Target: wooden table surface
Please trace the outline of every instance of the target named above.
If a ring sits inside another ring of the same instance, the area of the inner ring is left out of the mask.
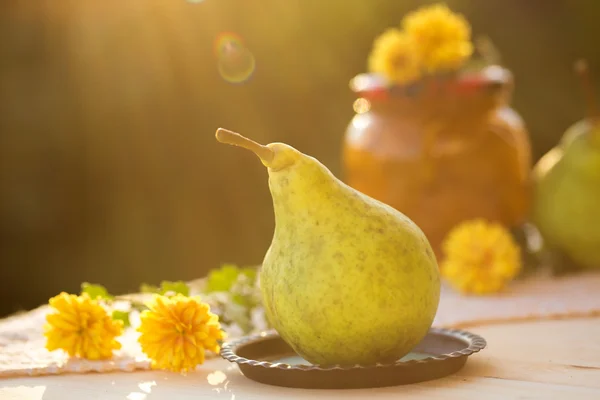
[[[166,399],[171,400],[204,399],[250,400],[291,399],[421,399],[539,399],[600,400],[600,318],[529,322],[473,327],[468,329],[485,337],[489,347],[470,358],[466,365],[458,374],[430,382],[387,388],[338,391],[334,390],[306,390],[281,388],[256,383],[244,377],[235,366],[221,359],[208,360],[200,370],[187,376],[164,372],[146,372],[70,375],[0,380],[0,400],[46,399],[79,400],[105,399],[148,400]]]

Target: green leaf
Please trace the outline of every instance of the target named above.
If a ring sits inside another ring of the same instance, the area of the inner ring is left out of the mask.
[[[124,325],[124,327],[128,327],[131,326],[129,318],[129,312],[117,310],[114,310],[112,314],[112,318],[115,320],[119,320],[123,321]]]
[[[85,282],[80,286],[82,290],[81,294],[86,293],[93,299],[113,299],[114,297],[108,293],[107,289],[104,286],[96,284],[92,284]]]
[[[156,293],[161,295],[172,294],[181,294],[185,296],[189,296],[190,290],[189,286],[183,281],[162,281],[159,287],[143,283],[140,287],[140,291],[143,293]]]
[[[143,283],[140,287],[140,292],[143,293],[159,293],[160,291],[160,289],[156,286],[151,285]]]
[[[256,279],[257,275],[257,268],[251,267],[246,267],[242,269],[242,273],[245,275],[254,283]]]
[[[161,283],[160,294],[164,295],[170,292],[176,294],[181,294],[185,296],[189,296],[190,291],[189,287],[185,282],[181,281],[177,281],[173,282],[169,281],[162,281]]]
[[[250,307],[252,304],[248,296],[243,295],[239,294],[233,294],[232,297],[232,301],[242,306]]]
[[[246,275],[253,283],[255,279],[257,271],[256,268],[250,267],[245,267],[241,268],[233,264],[223,264],[220,268],[211,270],[207,276],[206,291],[209,292],[225,292],[230,290],[241,274]]]

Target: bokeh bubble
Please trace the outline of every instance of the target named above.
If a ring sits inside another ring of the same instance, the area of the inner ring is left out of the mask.
[[[233,48],[245,47],[244,41],[241,36],[236,33],[232,32],[221,32],[217,37],[214,43],[213,49],[217,58],[221,57],[220,56]]]
[[[354,101],[353,106],[354,111],[359,114],[365,113],[369,111],[371,107],[370,103],[367,99],[363,98],[359,98]]]
[[[219,35],[216,39],[214,49],[220,75],[226,81],[232,83],[242,83],[246,81],[251,77],[255,70],[256,64],[255,58],[251,51],[246,47],[241,37],[235,33],[227,32]]]

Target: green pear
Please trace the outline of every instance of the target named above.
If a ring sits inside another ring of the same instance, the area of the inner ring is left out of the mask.
[[[559,256],[558,259],[569,263],[558,267],[562,270],[600,268],[600,115],[596,113],[591,92],[591,85],[584,85],[588,90],[589,115],[568,128],[558,145],[540,158],[533,171],[534,186],[532,208],[532,219],[543,239],[546,250],[551,254]],[[588,79],[586,63],[578,62],[577,68],[584,78]]]
[[[284,143],[271,143],[264,146],[230,131],[219,129],[216,135],[218,141],[243,147],[254,152],[268,169],[270,191],[272,196],[275,219],[274,235],[261,267],[260,282],[265,311],[271,325],[297,353],[310,363],[321,365],[341,365],[370,364],[395,361],[407,354],[424,338],[433,322],[440,298],[440,279],[438,265],[429,242],[419,227],[401,212],[354,189],[339,180],[319,161]]]

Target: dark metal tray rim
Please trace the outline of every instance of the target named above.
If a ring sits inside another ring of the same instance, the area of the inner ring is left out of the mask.
[[[273,330],[264,331],[259,333],[224,342],[221,348],[220,356],[229,362],[273,369],[304,371],[321,371],[367,369],[386,368],[401,366],[407,366],[435,362],[441,362],[452,358],[467,357],[485,348],[487,344],[486,340],[482,337],[476,334],[460,329],[440,328],[431,328],[427,334],[433,334],[450,336],[467,342],[468,346],[462,349],[449,353],[434,355],[420,359],[414,359],[406,361],[399,360],[393,363],[378,363],[370,365],[362,365],[358,364],[349,366],[334,365],[325,367],[323,366],[302,364],[294,365],[283,363],[274,363],[267,361],[253,360],[236,355],[236,350],[240,347],[250,342],[280,338],[277,332]]]

